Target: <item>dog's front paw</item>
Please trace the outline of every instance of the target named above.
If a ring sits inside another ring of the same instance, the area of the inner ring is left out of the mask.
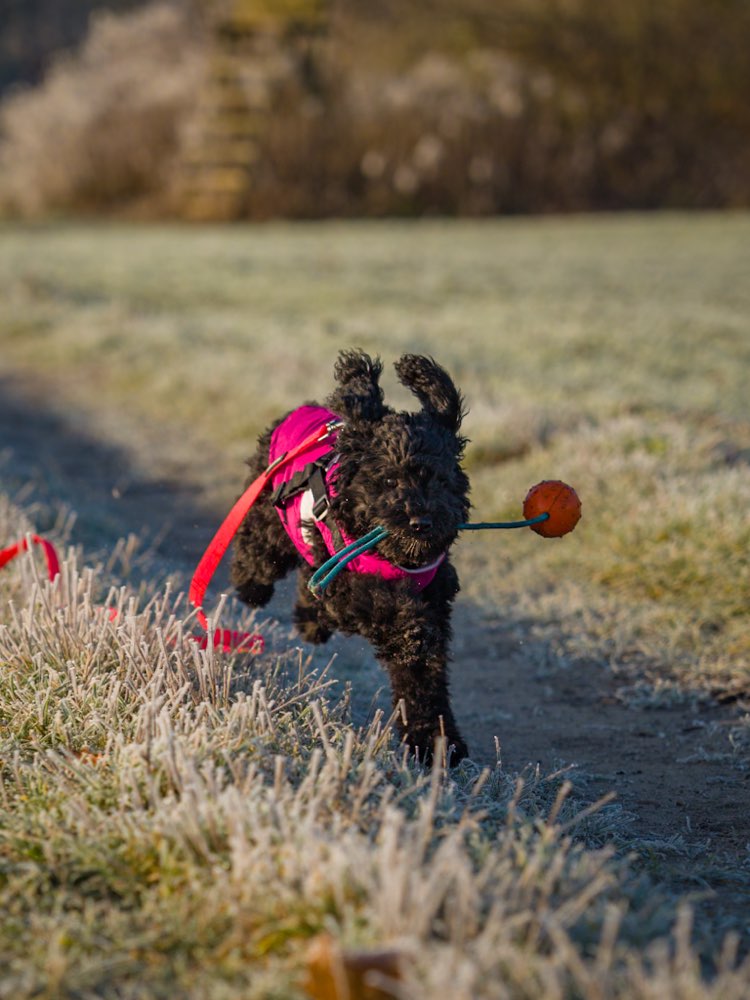
[[[430,733],[426,732],[420,737],[409,735],[408,742],[415,756],[426,767],[431,767],[434,760],[436,740],[443,735],[439,732]],[[446,763],[450,768],[455,767],[463,760],[469,756],[469,750],[467,745],[460,735],[442,737],[447,743],[445,754]]]
[[[469,757],[469,750],[467,745],[460,736],[456,736],[455,740],[449,741],[448,750],[448,765],[451,767],[458,765],[461,761]]]
[[[262,607],[266,605],[273,595],[275,585],[263,583],[253,580],[247,580],[237,586],[236,592],[240,600],[252,607]]]

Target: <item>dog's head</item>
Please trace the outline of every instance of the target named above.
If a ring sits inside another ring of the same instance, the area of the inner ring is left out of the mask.
[[[421,355],[404,355],[395,365],[399,381],[415,393],[423,407],[417,413],[397,412],[385,405],[379,379],[383,364],[360,351],[342,351],[335,368],[338,387],[326,404],[346,421],[336,441],[340,457],[332,513],[346,533],[357,539],[379,524],[390,533],[376,548],[385,558],[411,569],[431,563],[452,544],[469,511],[469,482],[459,463],[467,440],[458,434],[464,413],[463,399],[446,371],[432,359]]]

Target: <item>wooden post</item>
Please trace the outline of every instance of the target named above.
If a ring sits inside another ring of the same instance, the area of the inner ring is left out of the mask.
[[[202,93],[191,133],[187,136],[178,184],[177,202],[183,217],[198,221],[228,221],[246,216],[251,201],[254,175],[260,160],[261,138],[274,106],[273,83],[262,72],[262,61],[274,47],[299,51],[326,31],[328,20],[328,0],[203,0],[210,36],[209,62]]]

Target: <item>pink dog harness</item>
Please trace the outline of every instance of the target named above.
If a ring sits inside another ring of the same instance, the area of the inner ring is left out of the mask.
[[[335,479],[338,466],[334,450],[336,437],[335,431],[326,440],[314,445],[282,468],[271,478],[272,500],[277,509],[284,528],[300,554],[310,565],[314,565],[311,530],[313,525],[319,530],[330,556],[338,550],[334,533],[324,519],[327,508],[326,494],[335,495]],[[319,428],[341,419],[325,407],[306,405],[295,410],[276,428],[271,437],[269,462],[290,451]],[[410,570],[390,562],[372,552],[367,552],[350,562],[347,568],[356,572],[376,575],[387,580],[409,579],[416,590],[420,591],[431,583],[445,557],[445,553],[428,566]],[[338,526],[334,527],[341,540],[339,549],[353,541]]]

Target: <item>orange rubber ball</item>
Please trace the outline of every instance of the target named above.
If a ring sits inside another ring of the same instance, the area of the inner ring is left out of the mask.
[[[543,537],[561,537],[574,529],[581,516],[581,502],[575,490],[564,482],[557,480],[545,480],[532,487],[526,495],[523,506],[524,519],[531,519],[543,513],[549,513],[548,519],[529,527]]]

